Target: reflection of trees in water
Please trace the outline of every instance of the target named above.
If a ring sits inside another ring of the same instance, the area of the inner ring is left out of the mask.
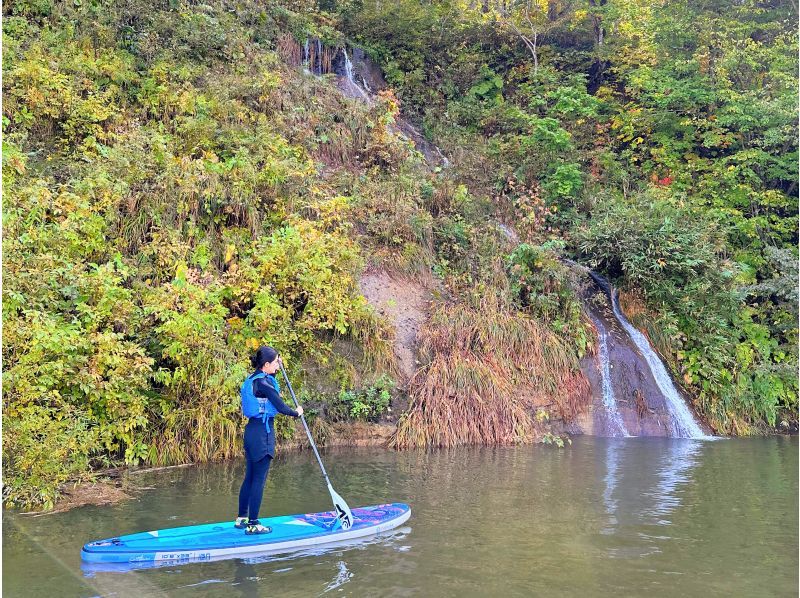
[[[259,577],[255,566],[251,563],[249,559],[237,559],[235,567],[234,578],[231,585],[243,598],[257,598],[259,595],[259,583],[261,578]]]
[[[296,586],[300,595],[308,595],[311,591],[310,584],[318,584],[319,592],[323,594],[336,590],[356,579],[356,575],[345,559],[357,558],[355,551],[371,550],[377,545],[391,549],[397,553],[387,563],[386,572],[402,568],[404,559],[401,555],[409,550],[405,542],[412,528],[404,526],[380,535],[340,542],[279,555],[265,554],[235,559],[234,577],[231,584],[245,598],[267,595],[271,588],[269,576],[277,573],[291,575],[281,581],[281,593],[285,595],[285,588],[292,586],[293,576],[302,576],[302,583]],[[362,564],[356,560],[356,567]]]

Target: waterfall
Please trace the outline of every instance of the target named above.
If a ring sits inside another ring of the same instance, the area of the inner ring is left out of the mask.
[[[630,436],[626,429],[618,409],[611,379],[610,366],[607,342],[607,333],[600,323],[595,322],[599,335],[599,355],[602,386],[603,404],[606,410],[608,417],[608,421],[613,425],[609,427],[608,432],[612,432],[611,427],[615,428],[619,436],[629,437]]]
[[[673,436],[687,438],[707,438],[699,426],[678,390],[660,358],[653,349],[645,336],[629,322],[619,308],[615,293],[612,288],[611,295],[613,313],[633,341],[648,364],[656,383],[667,403],[671,419]]]
[[[316,45],[317,45],[315,65],[315,74],[322,75],[323,71],[323,51],[321,39],[317,39]]]
[[[650,344],[647,338],[629,322],[619,307],[617,293],[608,280],[586,267],[566,258],[562,258],[563,262],[587,274],[605,294],[609,298],[614,316],[628,336],[631,349],[637,353],[637,361],[641,363],[642,358],[650,371],[655,388],[652,388],[652,393],[659,392],[663,398],[666,409],[665,424],[673,437],[710,439],[714,437],[705,434],[690,410],[661,359]],[[610,415],[612,412],[611,405],[615,405],[610,377],[609,353],[606,336],[602,326],[597,326],[600,334],[599,343],[603,402]],[[645,367],[643,363],[637,367]]]
[[[310,59],[309,48],[309,40],[310,39],[306,38],[303,49],[303,68],[305,72],[309,72],[309,63]]]
[[[345,68],[346,76],[349,82],[355,84],[353,77],[353,66],[348,54],[346,48],[342,49],[345,61]]]
[[[372,99],[369,93],[355,81],[353,73],[353,65],[345,48],[342,49],[345,63],[345,76],[351,88],[357,91],[357,92],[367,103],[372,104]]]

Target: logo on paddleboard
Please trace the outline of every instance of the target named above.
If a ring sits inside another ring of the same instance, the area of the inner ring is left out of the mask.
[[[337,511],[337,516],[341,523],[342,529],[347,530],[352,526],[352,520],[350,515],[337,504],[336,503],[335,507]]]

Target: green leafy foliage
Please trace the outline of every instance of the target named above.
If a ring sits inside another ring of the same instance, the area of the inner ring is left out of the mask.
[[[515,193],[498,192],[513,178],[520,186],[540,190],[549,207],[534,243],[562,233],[570,250],[630,291],[641,294],[651,315],[650,331],[696,398],[696,406],[720,431],[743,434],[763,432],[780,417],[796,422],[797,300],[786,290],[794,279],[797,239],[797,13],[790,6],[747,1],[654,3],[637,0],[619,3],[551,2],[521,7],[499,3],[366,3],[358,10],[344,11],[346,29],[391,64],[390,77],[407,109],[420,115],[446,148],[457,156],[472,198],[492,196],[498,214],[508,215]],[[444,237],[438,271],[448,275],[457,264],[481,262],[481,257],[461,258],[481,228],[467,218],[451,215],[434,227]],[[511,261],[523,278],[510,280],[517,299],[525,309],[534,309],[542,291],[521,291],[533,281],[557,276],[557,266],[523,271],[532,263],[521,249]],[[485,102],[469,90],[489,91],[502,89],[502,101]],[[487,68],[503,82],[488,84]],[[474,268],[461,278],[474,285]]]
[[[522,243],[508,257],[506,262],[511,284],[511,290],[519,306],[537,318],[549,323],[557,332],[573,339],[579,356],[584,356],[590,341],[588,328],[583,321],[581,305],[574,292],[569,277],[569,270],[557,260],[556,256],[552,251],[540,246],[534,246]]]
[[[393,390],[397,384],[387,376],[381,376],[368,386],[361,389],[341,390],[337,396],[328,400],[326,406],[326,413],[334,420],[343,420],[349,418],[366,421],[376,421],[389,410]]]
[[[780,325],[770,328],[756,308],[742,306],[742,289],[737,284],[738,265],[725,257],[725,234],[711,219],[662,199],[644,197],[632,202],[618,201],[611,203],[575,236],[580,250],[593,266],[610,273],[628,287],[643,290],[646,300],[659,314],[653,324],[667,335],[664,353],[672,353],[675,366],[685,383],[694,390],[702,410],[717,429],[730,433],[745,433],[763,421],[774,426],[780,412],[797,410],[797,382],[794,369],[797,359],[796,343]],[[752,287],[752,294],[768,287],[787,300],[791,293],[786,286],[780,291],[774,286],[788,283],[796,276],[787,262],[783,262],[788,280],[777,275],[772,282]],[[783,254],[772,252],[776,262]],[[786,311],[796,310],[784,302]]]
[[[355,280],[363,264],[359,245],[349,236],[350,172],[335,186],[320,175],[320,159],[343,164],[363,151],[365,165],[380,175],[402,165],[409,151],[388,129],[397,108],[389,94],[375,110],[349,105],[361,122],[352,128],[332,117],[348,107],[328,83],[310,80],[277,58],[274,39],[288,29],[302,31],[309,21],[283,9],[268,13],[263,6],[249,2],[232,12],[224,1],[192,6],[74,3],[53,9],[50,3],[16,2],[4,22],[3,221],[4,500],[15,506],[52,506],[64,483],[88,479],[95,468],[138,463],[164,464],[229,458],[241,454],[241,420],[237,389],[249,370],[247,359],[253,348],[264,343],[276,346],[288,360],[308,358],[327,364],[333,338],[363,346],[365,364],[387,365],[386,329],[361,296]],[[379,413],[384,396],[365,399]],[[292,435],[292,424],[279,423],[281,434]],[[338,145],[321,149],[322,139],[336,139]],[[318,103],[320,85],[329,99]]]
[[[541,328],[570,341],[552,375],[578,383],[573,364],[591,343],[553,244],[593,265],[642,302],[641,322],[694,396],[697,409],[721,432],[758,433],[782,418],[797,419],[797,15],[789,4],[755,2],[548,2],[521,21],[519,7],[496,2],[299,2],[115,3],[15,0],[4,6],[3,149],[4,499],[15,505],[53,504],[61,485],[110,464],[220,459],[237,454],[240,424],[236,394],[249,350],[261,343],[272,343],[288,357],[335,363],[332,343],[345,338],[361,346],[365,363],[388,365],[391,360],[390,334],[357,291],[356,277],[366,260],[406,274],[435,272],[456,304]],[[304,76],[289,57],[310,34],[334,48],[348,39],[359,42],[381,67],[390,86],[369,106],[344,99],[326,79]],[[429,169],[397,132],[400,106],[453,160],[449,168]],[[341,417],[375,419],[383,411],[388,387],[376,386],[341,399]],[[503,237],[499,223],[516,224],[523,243]]]

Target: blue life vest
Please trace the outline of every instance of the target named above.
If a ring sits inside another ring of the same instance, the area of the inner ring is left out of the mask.
[[[268,399],[256,397],[253,390],[254,382],[259,379],[267,377],[267,373],[259,372],[254,375],[248,377],[244,382],[240,391],[243,416],[250,418],[259,417],[267,424],[269,419],[277,415],[278,411]],[[271,382],[276,391],[280,392],[278,383],[274,376],[269,376]]]

